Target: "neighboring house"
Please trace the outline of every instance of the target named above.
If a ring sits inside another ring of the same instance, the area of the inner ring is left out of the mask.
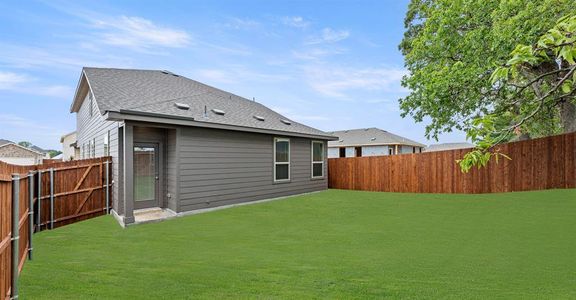
[[[61,137],[60,142],[62,145],[62,151],[61,158],[63,161],[67,161],[71,160],[78,159],[80,155],[80,150],[77,146],[76,135],[76,131],[69,133]]]
[[[51,158],[49,152],[49,151],[34,145],[33,145],[29,147],[30,149],[43,154],[44,158],[49,159]]]
[[[392,155],[410,153],[421,153],[425,145],[377,128],[366,128],[364,129],[358,129],[338,131],[331,132],[334,136],[338,137],[338,140],[328,142],[328,158],[351,157],[376,156]]]
[[[326,142],[335,138],[327,133],[292,121],[261,104],[166,71],[92,68],[83,68],[70,112],[77,114],[77,142],[82,159],[111,155],[113,162],[113,210],[124,224],[134,223],[134,209],[159,207],[179,213],[199,209],[298,194],[327,189]]]
[[[21,146],[11,141],[5,140],[0,139],[0,160],[7,163],[17,165],[30,165],[41,164],[44,159],[46,155],[35,150]]]
[[[440,151],[451,150],[460,149],[473,148],[474,146],[473,144],[465,142],[461,143],[446,143],[434,144],[430,145],[424,149],[424,152],[431,152]]]

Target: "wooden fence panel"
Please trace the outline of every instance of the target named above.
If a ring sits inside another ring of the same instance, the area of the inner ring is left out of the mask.
[[[334,158],[328,160],[328,180],[330,188],[363,190],[372,191],[426,193],[487,193],[521,191],[557,188],[576,188],[576,133],[567,134],[505,144],[498,146],[501,152],[511,157],[512,160],[500,159],[499,163],[491,161],[486,168],[472,170],[466,174],[461,172],[456,160],[463,157],[470,149],[463,149],[403,155],[351,158]]]
[[[19,263],[18,267],[20,272],[24,264],[30,248],[29,241],[30,234],[29,227],[30,210],[40,213],[40,224],[35,224],[36,231],[48,229],[51,215],[50,192],[50,168],[54,169],[54,228],[98,216],[106,213],[106,204],[105,189],[106,185],[111,186],[112,177],[111,164],[104,163],[112,160],[108,157],[67,162],[51,162],[46,164],[33,166],[17,166],[0,162],[0,299],[11,299],[11,261],[12,201],[12,174],[20,174],[19,202],[19,247],[18,251]],[[30,207],[29,181],[33,182],[33,207]],[[29,171],[41,171],[40,175],[28,177]],[[107,165],[109,169],[109,178],[107,183],[105,175]],[[41,184],[39,188],[38,184],[39,180],[38,176],[41,176]],[[38,220],[35,214],[34,221]],[[40,189],[41,194],[37,195]]]

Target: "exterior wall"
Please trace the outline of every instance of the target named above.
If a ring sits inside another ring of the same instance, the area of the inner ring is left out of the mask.
[[[327,165],[325,149],[324,179],[311,179],[311,139],[290,137],[290,173],[291,181],[282,183],[275,183],[273,176],[274,161],[273,163],[274,135],[188,127],[183,127],[179,133],[177,145],[179,157],[176,156],[179,176],[179,212],[290,195],[327,189]]]
[[[178,138],[179,133],[181,129],[174,129],[168,131],[166,138],[167,138],[166,157],[166,175],[167,207],[175,212],[179,211],[179,180],[178,182],[180,168],[179,163]]]
[[[346,157],[355,157],[355,148],[353,147],[346,147],[345,154]]]
[[[385,146],[362,146],[362,157],[371,156],[382,156],[389,155],[389,149],[397,150],[395,145]],[[398,148],[399,153],[397,154],[402,154],[413,153],[413,146],[399,145]],[[339,158],[339,147],[333,147],[328,149],[328,158]],[[346,147],[346,157],[355,157],[355,147]],[[416,147],[416,153],[420,153],[420,147]]]
[[[76,140],[76,135],[77,134],[73,133],[64,137],[62,141],[62,160],[64,161],[68,161],[72,159],[79,159],[76,155],[76,148],[75,148],[70,145],[77,141]]]
[[[339,158],[339,148],[335,147],[331,147],[333,148],[328,148],[328,158]]]
[[[179,167],[176,159],[178,156],[176,144],[177,140],[176,135],[177,129],[173,128],[138,126],[134,127],[133,137],[134,143],[145,142],[152,142],[160,144],[160,158],[161,162],[160,179],[161,181],[159,197],[160,195],[160,206],[169,208],[174,211],[177,211],[177,201],[178,197],[177,182],[177,171]]]
[[[90,101],[87,94],[85,99],[77,114],[77,144],[80,149],[80,155],[75,159],[89,158],[83,150],[83,144],[87,146],[89,142],[95,140],[95,153],[94,157],[100,157],[104,156],[104,140],[105,136],[109,131],[110,137],[109,142],[110,152],[113,162],[112,174],[114,185],[113,183],[112,207],[121,215],[123,208],[119,206],[119,188],[120,183],[119,178],[118,141],[118,129],[121,123],[113,121],[106,121],[99,111],[97,106],[96,101]],[[92,116],[90,116],[90,110],[92,107]]]
[[[366,146],[362,147],[362,156],[379,156],[388,155],[388,146]]]
[[[0,161],[3,161],[7,163],[19,165],[28,165],[41,164],[43,159],[43,155],[34,152],[21,147],[14,144],[8,144],[0,147]]]

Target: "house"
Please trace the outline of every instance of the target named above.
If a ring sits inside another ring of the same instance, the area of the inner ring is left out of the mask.
[[[81,158],[111,156],[113,163],[113,212],[120,222],[127,224],[135,222],[134,211],[147,208],[160,208],[169,213],[182,213],[194,210],[323,190],[327,188],[326,142],[335,138],[330,134],[290,120],[261,104],[167,71],[99,68],[83,68],[70,110],[77,115],[77,142]]]
[[[423,150],[425,152],[429,152],[442,151],[449,150],[462,149],[473,148],[474,146],[473,144],[465,142],[461,143],[446,143],[434,144],[430,145]]]
[[[64,161],[68,161],[76,159],[80,156],[80,150],[77,146],[76,139],[76,131],[69,133],[61,137],[60,142],[62,144],[62,148],[61,159]]]
[[[0,139],[0,160],[7,163],[17,165],[30,165],[41,164],[44,158],[46,158],[46,154],[37,151],[33,149],[24,147],[17,144],[11,141],[7,140]]]
[[[331,132],[334,136],[338,137],[338,140],[328,142],[328,158],[350,157],[378,156],[402,154],[409,153],[421,153],[425,145],[378,128],[365,128],[359,129],[337,131]]]

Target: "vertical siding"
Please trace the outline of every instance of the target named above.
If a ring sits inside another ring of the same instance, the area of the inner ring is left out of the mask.
[[[196,209],[284,196],[322,190],[327,188],[327,164],[325,161],[325,179],[311,179],[311,140],[302,138],[290,138],[291,154],[291,181],[286,183],[274,183],[273,176],[273,135],[187,127],[181,129],[178,142],[179,152],[178,160],[180,168],[179,192],[180,204],[179,211],[186,211]]]
[[[77,114],[77,140],[78,146],[81,150],[83,145],[87,145],[89,141],[96,140],[95,157],[100,157],[104,156],[104,137],[110,130],[110,156],[112,156],[113,162],[113,167],[112,174],[114,182],[112,200],[112,206],[118,213],[122,213],[119,204],[118,184],[119,180],[118,171],[118,132],[119,122],[111,121],[106,121],[100,113],[96,103],[96,101],[90,101],[87,94],[85,99]],[[93,113],[90,117],[90,106],[92,104]],[[80,159],[83,157],[79,157],[76,159]]]

